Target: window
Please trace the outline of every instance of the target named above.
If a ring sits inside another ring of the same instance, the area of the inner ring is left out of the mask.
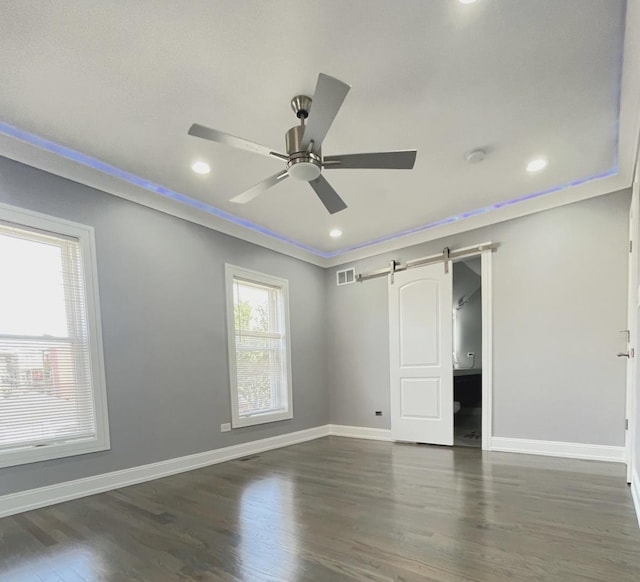
[[[232,426],[235,428],[292,418],[292,395],[288,309],[288,281],[226,264],[226,272],[231,395],[232,411]]]
[[[93,232],[91,228],[0,205],[0,467],[8,466],[108,449],[109,443],[97,292]]]

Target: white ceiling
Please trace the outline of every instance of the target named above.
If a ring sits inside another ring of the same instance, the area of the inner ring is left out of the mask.
[[[482,0],[465,6],[456,0],[423,1],[353,0],[349,1],[237,0],[175,2],[155,0],[47,3],[31,0],[4,0],[0,7],[0,121],[78,151],[271,230],[294,241],[327,254],[505,201],[616,171],[626,2],[619,0]],[[284,132],[297,122],[288,104],[296,93],[312,94],[319,71],[348,82],[353,87],[322,148],[325,154],[417,148],[418,156],[414,171],[350,170],[325,171],[325,175],[349,205],[348,210],[330,217],[307,185],[289,179],[244,207],[227,200],[283,167],[284,163],[187,136],[189,125],[198,122],[284,151]],[[3,135],[0,153],[85,181],[68,160],[38,164],[36,154]],[[589,196],[630,184],[629,171],[617,183],[608,178],[589,185]],[[130,192],[138,187],[122,183],[107,190],[148,203],[158,194]],[[524,171],[527,161],[541,155],[549,159],[548,169],[533,176]],[[482,164],[466,165],[463,154],[479,146],[489,153]],[[188,168],[195,159],[206,159],[214,169],[208,176],[197,176]],[[336,241],[327,235],[336,226],[345,233]],[[543,200],[563,197],[565,193],[549,193]]]

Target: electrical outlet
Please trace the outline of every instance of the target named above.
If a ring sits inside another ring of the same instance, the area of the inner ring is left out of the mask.
[[[378,416],[382,416],[382,411],[375,411],[375,415]]]
[[[221,432],[227,432],[231,431],[231,424],[229,423],[224,423],[220,425],[220,428]]]

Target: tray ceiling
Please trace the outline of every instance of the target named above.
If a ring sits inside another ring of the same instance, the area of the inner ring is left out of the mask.
[[[153,206],[152,199],[176,193],[192,212],[212,215],[218,222],[231,220],[234,234],[268,231],[283,245],[326,257],[416,231],[434,230],[520,202],[531,211],[553,199],[562,200],[570,184],[591,196],[628,185],[630,174],[622,176],[618,157],[626,3],[618,0],[481,0],[467,5],[455,0],[390,2],[383,0],[335,1],[144,1],[42,3],[22,0],[3,2],[0,8],[1,153],[91,184],[81,172],[96,173],[96,168],[73,169],[90,158],[121,174],[92,184]],[[195,121],[284,151],[284,132],[297,122],[288,103],[296,93],[312,94],[319,71],[330,74],[353,86],[323,146],[323,154],[418,148],[415,170],[338,170],[324,173],[350,207],[330,217],[307,185],[290,179],[242,207],[228,199],[282,168],[282,162],[189,137],[186,130]],[[50,144],[66,147],[56,154],[79,153],[77,160],[41,161]],[[467,164],[464,155],[477,147],[487,151],[483,163]],[[204,177],[189,169],[197,158],[209,162],[213,171]],[[527,173],[526,163],[539,156],[549,161],[545,170]],[[126,178],[131,176],[165,188],[159,195]],[[344,232],[339,239],[328,237],[334,227]],[[48,141],[35,144],[35,135]]]

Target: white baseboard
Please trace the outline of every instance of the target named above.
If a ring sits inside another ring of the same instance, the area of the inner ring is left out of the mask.
[[[529,454],[571,458],[625,463],[626,459],[625,447],[621,446],[611,446],[536,440],[496,437],[491,437],[490,446],[491,451],[524,453]]]
[[[392,441],[391,430],[387,429],[381,429],[366,427],[362,427],[330,424],[329,427],[330,434],[333,436],[338,436],[363,439],[387,441]]]
[[[579,443],[571,443],[498,437],[490,437],[490,450],[498,452],[509,452],[570,458],[614,462],[626,462],[625,448],[621,447],[601,445],[591,445]],[[328,425],[330,435],[344,437],[385,441],[393,441],[391,430],[366,427],[330,424]],[[637,487],[640,489],[640,482]]]
[[[638,521],[640,527],[640,476],[635,469],[632,475],[631,492]]]
[[[2,496],[0,496],[0,518],[50,505],[152,480],[235,459],[323,437],[330,434],[329,424],[318,427],[213,450],[108,473]]]
[[[0,496],[0,518],[35,509],[183,472],[331,435],[344,437],[385,441],[393,441],[390,429],[382,429],[330,424],[295,432],[145,465],[7,495]],[[625,447],[619,447],[492,437],[491,450],[605,461],[625,462]],[[640,479],[636,471],[633,476],[631,490],[640,524]]]

